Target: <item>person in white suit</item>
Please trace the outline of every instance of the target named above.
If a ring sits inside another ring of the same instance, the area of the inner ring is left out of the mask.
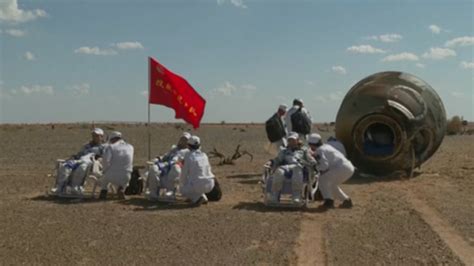
[[[120,199],[125,199],[124,191],[130,181],[133,164],[134,147],[123,140],[121,132],[113,131],[109,137],[109,143],[104,150],[103,161],[103,177],[100,179],[101,187],[100,199],[106,199],[107,195],[107,188],[109,183],[117,187],[117,193]]]
[[[175,198],[175,189],[178,183],[181,174],[184,157],[189,151],[187,142],[191,136],[189,132],[184,132],[178,141],[177,145],[173,146],[171,150],[163,156],[157,158],[154,165],[149,168],[148,179],[149,199],[154,200],[159,197],[159,191],[162,187],[166,189],[165,195],[170,198]]]
[[[351,198],[340,188],[340,184],[345,182],[352,177],[355,169],[351,162],[339,151],[331,145],[322,143],[320,134],[314,133],[308,137],[308,143],[315,159],[317,160],[317,167],[320,172],[319,183],[319,187],[325,203],[321,206],[325,208],[333,208],[335,198],[343,202],[339,207],[350,208],[353,206]]]
[[[214,175],[211,170],[211,167],[206,153],[202,152],[200,148],[201,145],[199,136],[192,136],[188,141],[189,152],[184,156],[184,164],[181,175],[180,184],[180,189],[181,195],[189,200],[194,204],[198,206],[207,203],[208,200],[205,194],[210,192],[213,188],[215,184]]]

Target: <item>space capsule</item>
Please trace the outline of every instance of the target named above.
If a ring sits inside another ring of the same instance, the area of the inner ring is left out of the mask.
[[[446,113],[441,99],[431,86],[416,76],[407,73],[390,71],[373,74],[361,80],[351,88],[344,98],[336,117],[336,136],[345,146],[348,157],[359,170],[364,173],[378,175],[385,175],[401,170],[409,172],[418,167],[432,156],[440,146],[446,131]]]

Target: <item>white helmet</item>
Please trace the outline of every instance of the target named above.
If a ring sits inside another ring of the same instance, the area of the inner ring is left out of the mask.
[[[193,146],[200,145],[200,138],[197,136],[191,136],[188,140],[188,144]]]
[[[102,129],[98,128],[94,128],[92,131],[93,134],[99,135],[103,136],[104,135],[104,131]]]
[[[316,133],[312,133],[309,137],[308,140],[308,144],[316,144],[320,143],[321,139],[321,136],[320,135]]]
[[[109,135],[109,139],[120,138],[122,138],[122,136],[121,132],[116,131],[112,131]]]

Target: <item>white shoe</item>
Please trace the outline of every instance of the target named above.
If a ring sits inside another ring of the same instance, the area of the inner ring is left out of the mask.
[[[293,198],[292,200],[294,204],[300,204],[301,203],[301,199],[299,198]]]
[[[164,198],[171,199],[176,199],[176,196],[174,191],[167,191],[164,196],[166,197]],[[206,199],[207,201],[207,198]]]
[[[193,203],[195,206],[199,206],[203,204],[207,204],[208,202],[207,197],[204,195],[200,197],[197,201]]]
[[[80,188],[82,187],[77,186],[79,187],[71,187],[70,193],[74,195],[82,195],[83,193],[83,189]]]
[[[60,195],[64,193],[65,191],[66,193],[66,189],[67,187],[63,184],[58,184],[53,188],[52,187],[51,192],[56,195]]]
[[[55,195],[59,193],[59,189],[56,187],[52,188],[51,188],[50,192],[53,194],[55,194]]]
[[[175,196],[175,195],[174,191],[166,191],[165,196],[167,197],[171,197]]]
[[[301,198],[299,193],[297,194],[293,194],[292,196],[292,200],[294,204],[298,204],[301,203]]]

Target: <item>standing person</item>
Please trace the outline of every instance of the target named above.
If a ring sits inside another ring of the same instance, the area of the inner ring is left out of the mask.
[[[312,122],[311,116],[306,108],[304,108],[303,99],[293,99],[293,105],[287,112],[285,117],[285,121],[287,128],[287,132],[297,132],[300,138],[305,141],[307,135],[311,132]]]
[[[194,204],[198,206],[202,204],[206,204],[208,200],[205,194],[210,192],[214,188],[215,184],[214,175],[211,171],[211,167],[206,153],[202,152],[200,148],[201,145],[200,138],[196,136],[192,136],[188,141],[188,146],[190,150],[184,157],[184,164],[181,175],[180,186],[180,191],[183,197],[187,198]]]
[[[318,133],[314,133],[309,136],[308,143],[311,150],[318,163],[317,166],[320,172],[319,183],[319,187],[325,203],[321,206],[325,208],[334,208],[334,199],[342,200],[341,208],[350,208],[353,206],[352,201],[349,196],[345,194],[339,186],[341,184],[351,178],[354,172],[354,167],[350,161],[340,152],[332,146],[328,144],[322,144],[321,137]]]
[[[99,128],[94,128],[91,133],[91,141],[84,145],[80,151],[65,161],[61,161],[58,166],[56,182],[56,186],[51,191],[56,194],[59,194],[63,193],[67,185],[70,185],[72,189],[72,193],[82,193],[83,189],[83,185],[86,177],[87,170],[92,164],[92,160],[100,157],[103,155],[104,147],[104,131]]]
[[[103,162],[103,176],[101,180],[101,188],[100,199],[106,199],[107,195],[107,188],[109,183],[110,183],[117,187],[117,193],[120,199],[125,199],[124,190],[128,185],[131,175],[133,163],[134,147],[123,140],[121,132],[115,131],[110,133],[109,145],[107,145],[104,151]]]
[[[271,117],[267,120],[265,124],[267,136],[270,141],[275,146],[278,151],[286,146],[287,144],[286,140],[287,130],[284,119],[285,113],[286,115],[287,105],[281,104],[278,108],[277,112]]]
[[[191,136],[189,132],[184,132],[178,141],[178,143],[167,153],[158,159],[157,159],[155,164],[150,167],[148,177],[149,198],[153,200],[158,198],[160,188],[164,188],[167,190],[166,197],[175,198],[175,189],[180,177],[182,168],[182,163],[187,152],[189,152],[188,145],[188,141]]]
[[[301,203],[301,194],[304,183],[304,169],[306,165],[315,165],[316,162],[307,149],[299,143],[299,138],[297,133],[293,132],[288,135],[288,146],[284,149],[280,151],[276,158],[270,161],[270,165],[274,173],[272,181],[272,196],[270,201],[274,202],[278,202],[278,197],[283,187],[285,179],[291,179],[292,199],[294,203]]]

